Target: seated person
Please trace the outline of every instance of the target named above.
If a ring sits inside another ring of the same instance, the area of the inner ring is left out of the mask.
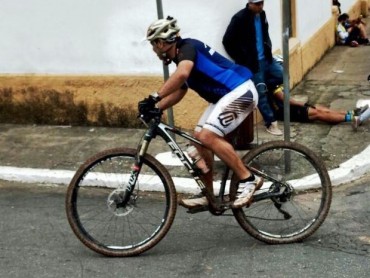
[[[365,114],[368,109],[370,118],[370,109],[368,106],[348,111],[340,111],[332,110],[326,107],[322,106],[314,106],[307,103],[300,102],[290,98],[290,120],[293,122],[303,122],[303,123],[315,121],[321,121],[327,123],[333,124],[337,124],[343,122],[353,122],[354,128],[361,124],[365,119],[361,117],[361,122],[358,116]],[[284,98],[283,85],[274,88],[268,91],[268,95],[270,103],[274,111],[275,115],[278,120],[283,121],[284,119],[284,105],[283,107]]]
[[[338,39],[338,43],[344,45],[349,45],[355,47],[361,44],[369,44],[369,40],[366,34],[365,24],[360,17],[355,20],[350,20],[348,14],[344,13],[338,17],[337,33]]]

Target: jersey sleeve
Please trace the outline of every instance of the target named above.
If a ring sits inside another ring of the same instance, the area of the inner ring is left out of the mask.
[[[183,44],[178,50],[179,52],[177,58],[178,56],[178,63],[182,62],[180,61],[189,60],[195,62],[197,56],[195,47],[192,44],[188,43]]]

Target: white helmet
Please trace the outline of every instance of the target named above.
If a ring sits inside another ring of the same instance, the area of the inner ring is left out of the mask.
[[[157,39],[162,39],[168,42],[174,42],[180,29],[176,24],[177,20],[169,16],[165,19],[160,19],[152,23],[149,27],[147,31],[147,35],[146,36],[147,40],[151,42]]]

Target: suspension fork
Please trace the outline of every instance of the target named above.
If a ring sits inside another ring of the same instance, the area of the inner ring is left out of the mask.
[[[147,132],[146,132],[142,141],[139,145],[137,149],[137,153],[133,165],[131,166],[131,170],[129,179],[128,184],[126,188],[124,198],[122,204],[127,204],[131,197],[136,185],[137,178],[140,173],[142,165],[143,164],[142,159],[145,155],[149,147],[151,141],[154,136],[154,127],[150,127]]]

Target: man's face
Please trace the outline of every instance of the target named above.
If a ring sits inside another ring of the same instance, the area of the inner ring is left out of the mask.
[[[165,47],[164,43],[160,40],[156,41],[151,42],[152,48],[153,50],[156,54],[160,60],[164,60],[165,54],[164,47]]]
[[[264,1],[260,1],[262,2],[254,3],[250,3],[248,4],[249,10],[251,10],[254,14],[258,14],[262,12],[263,10],[264,5]]]
[[[156,53],[157,57],[161,60],[167,65],[171,63],[171,59],[169,57],[168,53],[171,47],[171,44],[168,44],[161,40],[157,40],[152,42],[151,43],[153,51]]]

